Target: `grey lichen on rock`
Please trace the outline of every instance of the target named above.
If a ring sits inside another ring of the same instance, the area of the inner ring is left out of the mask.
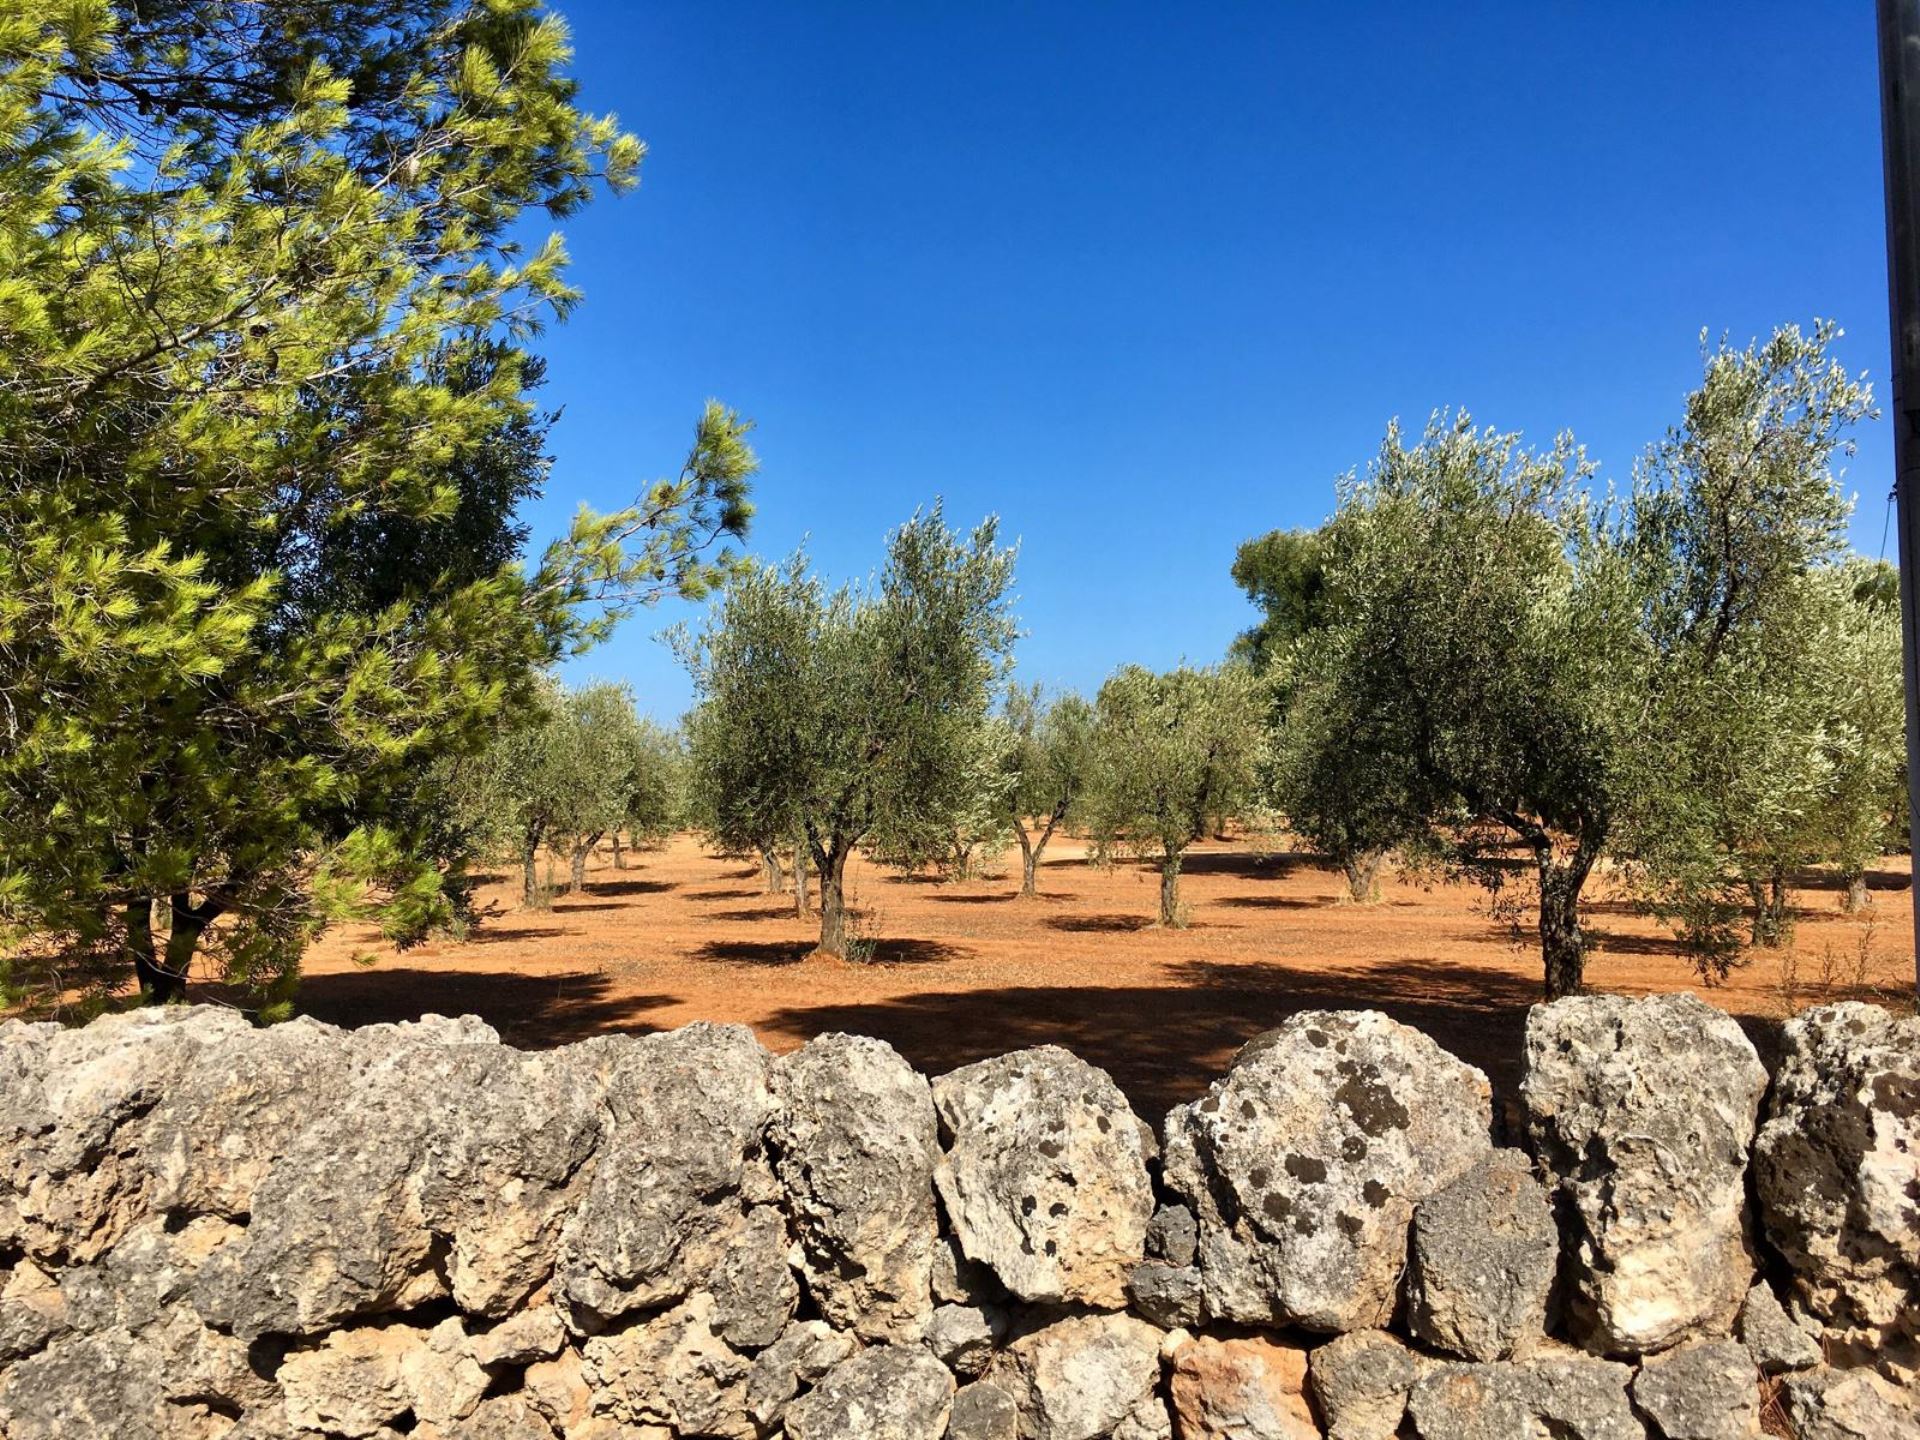
[[[1549,1300],[1559,1261],[1559,1232],[1547,1194],[1534,1176],[1531,1163],[1521,1151],[1497,1150],[1482,1159],[1470,1172],[1420,1202],[1414,1216],[1408,1284],[1408,1323],[1415,1337],[1446,1352],[1477,1361],[1506,1359],[1527,1353],[1545,1337]]]
[[[1687,994],[1631,999],[1592,994],[1534,1006],[1527,1020],[1522,1095],[1531,1149],[1553,1180],[1571,1263],[1569,1301],[1576,1337],[1596,1353],[1631,1356],[1666,1347],[1691,1334],[1726,1333],[1752,1281],[1745,1166],[1767,1077],[1752,1046],[1733,1018]]]
[[[1204,1098],[1168,1114],[1165,1150],[1166,1182],[1195,1209],[1206,1312],[1212,1318],[1256,1324],[1291,1325],[1333,1333],[1383,1325],[1395,1308],[1414,1206],[1464,1174],[1490,1150],[1490,1088],[1485,1075],[1445,1052],[1427,1037],[1378,1012],[1302,1012],[1248,1046]]]
[[[1142,1257],[1154,1200],[1142,1127],[1111,1077],[1057,1046],[1043,1046],[979,1062],[934,1080],[932,1091],[948,1141],[936,1174],[937,1189],[964,1256],[989,1268],[1009,1292],[1029,1302],[1076,1303],[1115,1309],[1125,1307],[1127,1274]]]

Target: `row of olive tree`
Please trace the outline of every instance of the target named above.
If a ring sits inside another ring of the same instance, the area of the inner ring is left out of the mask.
[[[1866,861],[1886,843],[1900,802],[1901,713],[1897,599],[1884,571],[1846,556],[1847,505],[1834,470],[1852,425],[1872,412],[1868,391],[1830,356],[1837,330],[1823,323],[1810,334],[1786,327],[1761,346],[1712,349],[1682,424],[1648,452],[1626,494],[1595,496],[1590,464],[1568,436],[1542,452],[1460,417],[1436,417],[1412,444],[1394,426],[1370,468],[1341,482],[1337,514],[1312,535],[1273,535],[1243,548],[1235,574],[1268,614],[1239,648],[1270,677],[1276,700],[1266,784],[1294,831],[1345,867],[1356,898],[1370,894],[1379,857],[1394,847],[1487,885],[1504,905],[1531,902],[1550,996],[1580,988],[1587,951],[1580,904],[1598,865],[1674,926],[1710,972],[1732,961],[1743,911],[1751,941],[1779,939],[1789,874],[1816,861],[1838,865],[1859,898]],[[1516,847],[1529,859],[1523,875],[1510,866]]]
[[[449,806],[462,828],[461,852],[478,857],[510,856],[521,869],[523,904],[536,907],[547,905],[551,889],[540,877],[541,854],[556,854],[568,863],[570,890],[583,888],[588,858],[602,841],[611,837],[616,867],[623,866],[622,836],[636,846],[659,840],[681,823],[686,812],[684,757],[679,736],[638,713],[626,685],[598,681],[570,689],[549,678],[542,683],[531,706],[481,754],[451,763],[444,774]]]

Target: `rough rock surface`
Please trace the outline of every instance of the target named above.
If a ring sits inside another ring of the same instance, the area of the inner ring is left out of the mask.
[[[1019,1414],[1021,1440],[1101,1440],[1131,1421],[1146,1424],[1146,1410],[1159,1377],[1162,1331],[1142,1321],[1122,1314],[1075,1315],[1043,1325],[1013,1340],[997,1359],[988,1379],[1011,1395]]]
[[[1408,1411],[1418,1440],[1599,1440],[1645,1440],[1646,1430],[1633,1411],[1626,1389],[1632,1370],[1621,1364],[1578,1355],[1534,1358],[1528,1361],[1442,1366],[1417,1383],[1409,1396]]]
[[[1548,1198],[1524,1153],[1498,1149],[1453,1183],[1422,1200],[1414,1213],[1408,1291],[1408,1320],[1415,1337],[1437,1348],[1476,1361],[1501,1360],[1524,1354],[1545,1336],[1548,1304],[1559,1260],[1559,1233]]]
[[[1910,1395],[1868,1370],[1839,1370],[1822,1368],[1789,1375],[1783,1384],[1787,1412],[1799,1440],[1920,1440],[1920,1410]]]
[[[996,1312],[977,1306],[944,1305],[937,1308],[928,1324],[926,1339],[929,1350],[956,1375],[967,1379],[976,1378],[983,1373],[992,1356],[995,1344],[1005,1329],[1004,1321]]]
[[[1775,1374],[1816,1367],[1823,1362],[1823,1354],[1817,1341],[1787,1314],[1770,1286],[1764,1280],[1753,1285],[1736,1319],[1736,1333],[1747,1347],[1757,1367],[1764,1373]]]
[[[1011,1395],[1000,1386],[987,1381],[963,1385],[954,1393],[947,1440],[1019,1440],[1019,1412]]]
[[[1490,1088],[1484,1075],[1448,1054],[1423,1035],[1376,1012],[1301,1012],[1244,1048],[1228,1073],[1198,1102],[1177,1108],[1167,1116],[1165,1179],[1196,1211],[1205,1304],[1209,1318],[1337,1332],[1383,1325],[1394,1309],[1414,1205],[1464,1174],[1490,1149]]]
[[[793,1321],[776,1341],[757,1355],[748,1374],[746,1396],[749,1413],[761,1429],[773,1429],[788,1403],[804,1386],[813,1384],[836,1365],[850,1357],[858,1346],[852,1337],[819,1320]]]
[[[1656,1350],[1694,1333],[1725,1333],[1753,1279],[1747,1232],[1745,1166],[1767,1073],[1733,1018],[1687,994],[1636,999],[1595,994],[1534,1006],[1527,1019],[1522,1093],[1531,1148],[1553,1179],[1574,1281],[1567,1295],[1576,1336],[1599,1353],[1630,1355]]]
[[[1754,1153],[1754,1178],[1767,1238],[1792,1269],[1791,1303],[1823,1322],[1831,1341],[1866,1352],[1910,1346],[1920,1334],[1920,1017],[1897,1018],[1874,1005],[1847,1003],[1810,1009],[1786,1024],[1783,1056]]]
[[[1327,1425],[1327,1440],[1391,1440],[1399,1433],[1412,1388],[1436,1363],[1408,1348],[1404,1342],[1384,1330],[1350,1332],[1314,1349],[1308,1362],[1312,1391]]]
[[[1661,1440],[1755,1440],[1760,1434],[1758,1371],[1745,1346],[1728,1340],[1704,1340],[1687,1343],[1646,1360],[1630,1387],[1635,1405],[1654,1425]]]
[[[935,1102],[950,1141],[936,1173],[939,1194],[965,1257],[988,1267],[1010,1292],[1026,1301],[1071,1302],[1116,1309],[1124,1306],[1126,1273],[1143,1257],[1146,1231],[1154,1206],[1143,1129],[1111,1077],[1058,1047],[1045,1046],[968,1065],[933,1082]]]
[[[1801,1440],[1920,1440],[1909,1390],[1914,1338],[1899,1184],[1908,1182],[1908,1028],[1853,1006],[1802,1020],[1770,1120],[1776,1188],[1802,1163],[1811,1192],[1779,1208],[1785,1311],[1736,1243],[1708,1286],[1739,1298],[1738,1344],[1690,1320],[1633,1372],[1537,1334],[1541,1215],[1514,1156],[1490,1151],[1478,1075],[1376,1016],[1308,1016],[1252,1045],[1206,1100],[1175,1115],[1157,1195],[1152,1144],[1102,1076],[1057,1051],[1028,1052],[948,1077],[944,1128],[930,1088],[883,1046],[835,1036],[776,1062],[743,1029],[709,1026],[520,1054],[470,1018],[339,1030],[306,1020],[257,1031],[222,1009],[117,1014],[80,1030],[0,1022],[0,1434],[12,1440],[769,1440],[1175,1440],[1238,1440],[1313,1435],[1297,1332],[1240,1328],[1221,1313],[1241,1307],[1264,1327],[1369,1314],[1400,1329],[1348,1332],[1316,1349],[1303,1370],[1333,1440],[1628,1440],[1750,1436],[1758,1369],[1777,1376]],[[1578,1144],[1554,1170],[1564,1232],[1575,1241],[1561,1257],[1563,1285],[1618,1302],[1631,1284],[1691,1276],[1674,1252],[1725,1219],[1720,1120],[1751,1097],[1751,1071],[1658,1011],[1625,1001],[1616,1022],[1536,1021],[1555,1042],[1530,1071],[1536,1145]],[[1292,1219],[1339,1219],[1373,1181],[1384,1212],[1344,1263]],[[1512,1358],[1460,1365],[1410,1347],[1415,1330],[1432,1342]],[[1690,1132],[1655,1098],[1682,1087],[1699,1116]],[[1393,1307],[1400,1262],[1410,1267],[1406,1310]]]
[[[1169,1356],[1171,1400],[1180,1440],[1320,1440],[1320,1432],[1305,1395],[1308,1362],[1306,1350],[1269,1337],[1249,1336],[1226,1338],[1200,1336],[1173,1345]]]
[[[583,1325],[597,1325],[633,1311],[666,1306],[687,1296],[741,1250],[754,1227],[753,1202],[773,1200],[779,1192],[765,1156],[764,1135],[775,1105],[768,1084],[770,1059],[745,1027],[702,1024],[626,1041],[613,1052],[605,1091],[610,1123],[591,1177],[561,1231],[555,1288]],[[753,1286],[732,1298],[751,1313],[742,1319],[748,1328],[778,1334],[798,1295],[790,1274],[769,1289]]]
[[[1201,1271],[1194,1265],[1173,1266],[1157,1260],[1147,1260],[1128,1273],[1127,1294],[1132,1309],[1163,1329],[1191,1328],[1199,1325],[1205,1315]]]
[[[933,1175],[939,1154],[935,1113],[929,1083],[889,1046],[876,1040],[837,1034],[818,1037],[773,1065],[772,1082],[778,1105],[769,1134],[778,1176],[786,1188],[803,1255],[805,1284],[826,1320],[867,1340],[915,1339],[923,1332],[933,1310],[930,1283],[936,1233]]]
[[[940,1440],[946,1434],[955,1385],[949,1372],[921,1348],[883,1344],[863,1351],[831,1369],[817,1386],[787,1408],[785,1427],[790,1440]]]

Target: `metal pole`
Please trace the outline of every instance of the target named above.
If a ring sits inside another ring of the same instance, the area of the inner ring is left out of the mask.
[[[1890,414],[1894,432],[1907,743],[1910,851],[1920,863],[1920,633],[1916,627],[1916,561],[1920,559],[1920,0],[1877,0],[1892,360]],[[1920,992],[1920,875],[1911,894],[1916,911],[1915,952],[1916,992]]]

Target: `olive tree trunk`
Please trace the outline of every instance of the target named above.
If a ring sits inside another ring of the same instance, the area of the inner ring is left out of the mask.
[[[1776,871],[1764,879],[1750,878],[1747,882],[1751,913],[1750,940],[1754,945],[1769,948],[1779,948],[1788,937],[1787,895],[1784,875]]]
[[[1872,902],[1865,872],[1856,872],[1846,877],[1847,884],[1843,905],[1845,912],[1849,914],[1858,914],[1868,908]]]
[[[819,863],[820,915],[821,922],[819,948],[830,955],[845,957],[847,950],[847,918],[845,902],[844,883],[847,850],[837,842],[823,854],[816,852],[815,859]]]
[[[1172,928],[1182,926],[1179,902],[1179,880],[1182,858],[1180,853],[1168,853],[1162,857],[1160,868],[1161,881],[1160,892],[1159,922],[1163,926]]]
[[[772,894],[785,893],[785,878],[776,848],[769,846],[761,846],[760,853],[763,864],[763,874],[766,893]]]
[[[806,919],[810,913],[809,895],[810,861],[806,844],[802,842],[794,847],[792,871],[793,875],[794,912],[796,919]]]
[[[538,872],[539,835],[536,830],[528,834],[524,842],[522,851],[523,871],[523,904],[526,908],[535,909],[544,908],[544,898]]]
[[[1347,853],[1342,858],[1342,867],[1347,883],[1349,900],[1356,904],[1371,904],[1380,898],[1378,876],[1385,852],[1379,849],[1367,849]]]
[[[611,840],[613,868],[617,871],[625,869],[625,863],[620,832],[616,827],[611,833]]]

